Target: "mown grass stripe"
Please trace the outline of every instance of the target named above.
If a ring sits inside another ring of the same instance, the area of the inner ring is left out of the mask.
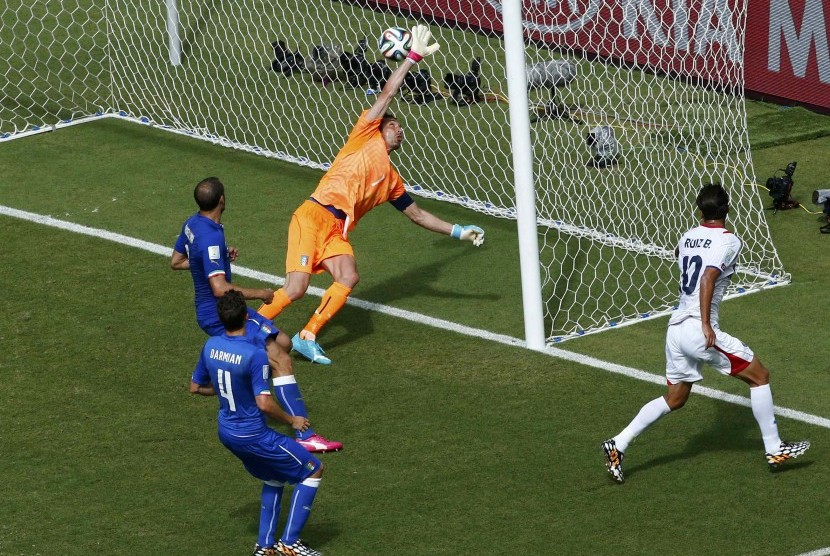
[[[349,297],[348,303],[353,306],[433,327],[502,344],[525,347],[525,340],[467,326],[406,310]],[[171,253],[171,248],[109,231],[82,225],[0,205],[0,214],[110,241],[169,257]],[[665,377],[554,347],[547,347],[541,352],[550,356],[655,384],[665,384]],[[785,407],[775,406],[775,413],[783,417],[830,429],[830,419]],[[733,404],[750,407],[749,398],[698,385],[692,390],[696,394]],[[285,278],[233,264],[233,273],[268,283],[282,285]],[[323,289],[311,286],[307,292],[320,298],[325,293]],[[821,556],[830,555],[829,548],[802,556]]]

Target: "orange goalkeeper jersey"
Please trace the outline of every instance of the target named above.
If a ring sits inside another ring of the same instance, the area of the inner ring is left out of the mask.
[[[367,120],[365,110],[358,119],[346,142],[311,196],[322,205],[330,205],[344,212],[347,216],[345,227],[349,231],[371,209],[385,202],[399,198],[405,193],[402,179],[392,165],[386,145],[379,128],[381,119]]]

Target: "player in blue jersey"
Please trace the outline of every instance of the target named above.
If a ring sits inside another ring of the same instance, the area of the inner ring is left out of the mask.
[[[622,463],[630,443],[650,426],[667,414],[683,407],[688,400],[694,384],[703,379],[701,372],[702,364],[708,364],[722,374],[734,377],[749,385],[751,409],[761,433],[767,463],[772,469],[801,455],[811,446],[809,441],[787,442],[780,438],[774,411],[769,371],[748,346],[719,328],[719,307],[736,267],[742,243],[725,225],[730,203],[728,195],[721,184],[707,184],[700,190],[696,202],[702,216],[701,224],[682,235],[676,250],[680,280],[680,302],[669,320],[665,346],[667,390],[665,394],[645,404],[631,422],[618,434],[602,443],[607,470],[615,481],[622,483],[624,479]]]
[[[232,284],[231,263],[237,259],[239,251],[232,247],[227,247],[221,218],[226,202],[223,183],[217,177],[209,177],[199,182],[194,191],[194,197],[200,210],[188,219],[183,225],[172,254],[170,263],[173,270],[190,270],[195,290],[195,306],[198,325],[210,336],[222,334],[224,330],[219,318],[216,307],[217,299],[229,290],[234,289],[242,293],[245,299],[259,299],[265,301],[273,299],[273,290],[265,288],[261,289],[247,288]]]
[[[218,436],[221,443],[240,459],[250,474],[263,481],[258,539],[253,554],[259,556],[280,554],[294,556],[314,556],[321,553],[307,547],[298,537],[309,516],[323,473],[323,464],[297,442],[267,426],[266,416],[288,424],[298,431],[309,428],[307,417],[288,415],[273,399],[269,385],[269,357],[263,348],[250,340],[246,334],[247,307],[243,293],[231,290],[217,301],[219,317],[226,331],[207,340],[192,376],[190,393],[207,396],[219,395]],[[278,541],[275,536],[284,484],[295,484],[285,529]]]
[[[273,298],[273,290],[246,288],[232,283],[231,264],[238,256],[238,250],[226,245],[223,226],[221,220],[226,204],[223,184],[217,177],[210,177],[198,182],[193,195],[200,210],[188,219],[183,225],[171,256],[170,265],[173,270],[189,270],[194,284],[196,315],[199,326],[211,337],[225,332],[217,310],[217,300],[230,290],[238,291],[247,299],[259,299],[266,302]],[[291,359],[288,355],[291,349],[291,339],[285,334],[281,334],[270,320],[249,309],[248,333],[252,340],[261,343],[268,354],[273,376],[274,390],[285,410],[292,415],[307,417],[307,412],[294,375]],[[342,443],[329,440],[310,429],[298,432],[298,441],[307,449],[314,452],[336,451],[342,448]]]

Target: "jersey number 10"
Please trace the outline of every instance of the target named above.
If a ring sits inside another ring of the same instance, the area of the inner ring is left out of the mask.
[[[702,266],[702,258],[697,255],[691,257],[687,256],[683,257],[682,264],[681,289],[685,294],[689,295],[693,294],[696,288]]]

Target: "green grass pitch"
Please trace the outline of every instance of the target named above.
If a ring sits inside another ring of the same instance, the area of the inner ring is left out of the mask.
[[[328,469],[304,537],[326,554],[596,554],[803,553],[826,546],[829,430],[782,417],[779,424],[785,438],[810,438],[815,445],[805,457],[778,474],[767,471],[750,409],[697,396],[640,438],[629,451],[626,485],[612,485],[603,468],[598,442],[623,427],[644,402],[660,394],[663,388],[544,355],[347,306],[321,337],[336,363],[325,369],[296,360],[296,372],[317,430],[346,444],[344,452],[323,456]],[[164,256],[3,216],[0,231],[4,251],[0,372],[5,400],[0,404],[3,518],[0,522],[0,554],[246,554],[256,539],[259,486],[215,439],[215,401],[189,396],[186,385],[203,337],[193,321],[190,276],[170,271]],[[171,246],[183,219],[193,212],[192,186],[201,176],[217,174],[228,184],[227,238],[241,249],[240,264],[281,276],[287,216],[312,188],[321,174],[123,122],[103,121],[0,145],[0,204]],[[474,221],[488,230],[487,242],[480,250],[419,230],[387,206],[374,211],[353,234],[362,280],[354,296],[502,334],[522,335],[514,223],[469,213],[458,207],[418,201],[452,221]],[[816,216],[792,210],[769,217],[775,240],[794,284],[724,303],[722,326],[749,343],[772,370],[775,401],[780,405],[827,418],[828,328],[822,297],[830,267],[827,242]],[[664,319],[563,343],[564,348],[661,375]],[[766,175],[791,159],[799,160],[795,195],[806,200],[813,188],[823,186],[823,160],[830,151],[830,138],[777,145],[753,152],[758,175]],[[302,325],[317,299],[308,298],[286,310],[278,323],[290,332]],[[708,374],[704,385],[745,396],[741,383]]]
[[[748,408],[698,395],[638,439],[626,455],[627,484],[615,485],[605,473],[599,442],[619,431],[645,402],[661,394],[664,387],[551,356],[347,305],[320,336],[335,365],[323,369],[296,358],[294,367],[316,430],[346,444],[343,452],[323,455],[327,470],[303,539],[327,555],[593,555],[802,554],[828,548],[827,506],[830,429],[780,417],[781,436],[814,441],[806,456],[776,473],[767,471],[757,427]],[[0,313],[0,556],[248,554],[256,540],[260,486],[215,439],[215,400],[188,395],[187,385],[204,336],[194,322],[190,276],[170,271],[166,256],[1,215]],[[0,144],[0,205],[172,247],[183,220],[195,211],[191,190],[199,178],[217,174],[227,185],[228,209],[222,219],[245,267],[282,276],[288,218],[319,180],[321,173],[117,120],[109,119]],[[480,224],[488,233],[481,249],[422,231],[387,205],[372,212],[351,235],[362,279],[353,297],[500,335],[520,338],[523,328],[516,222],[476,214],[457,206],[419,199],[418,203],[449,221]],[[830,274],[830,236],[819,235],[820,217],[799,209],[766,216],[792,285],[724,302],[720,324],[752,347],[771,370],[776,405],[830,419],[827,285]],[[830,151],[830,118],[802,110],[749,101],[747,112],[755,174],[762,179],[796,159],[795,195],[808,209],[811,190],[828,187],[826,167]],[[7,132],[28,105],[65,117],[60,101],[48,100],[38,77],[53,71],[50,94],[72,99],[87,113],[102,108],[77,97],[81,80],[94,91],[107,90],[102,43],[86,36],[79,52],[66,52],[69,22],[46,19],[48,65],[9,81],[0,96],[0,132]],[[561,343],[562,349],[662,376],[665,318]],[[30,26],[65,2],[10,0],[0,19],[0,59],[17,63],[16,51],[35,56],[38,45],[16,43],[10,30]],[[341,137],[363,92],[326,89],[273,74],[268,83],[328,106],[344,125],[322,132]],[[444,103],[435,109],[449,128],[487,124],[502,130],[507,110],[499,104],[460,111]],[[231,6],[210,1],[195,13],[189,44],[207,44],[233,15]],[[460,175],[493,152],[461,142],[433,166]],[[295,44],[315,40],[289,23],[234,47],[268,60],[267,42],[279,36]],[[496,39],[475,34],[452,58],[445,49],[434,66],[464,72],[460,64]],[[310,295],[281,314],[277,324],[293,335],[319,301]],[[703,386],[746,397],[743,383],[708,373]],[[103,2],[77,1],[92,28],[102,19]],[[156,27],[131,31],[151,45],[165,42],[141,34],[162,31],[162,3],[155,3]],[[427,107],[396,103],[403,121],[426,115]],[[507,180],[509,151],[500,151],[493,166],[505,172],[493,180]],[[492,63],[483,70],[491,88],[503,89]],[[390,23],[382,14],[360,15],[374,29]],[[271,120],[280,121],[294,106],[276,103]],[[452,44],[462,31],[441,28],[438,38]],[[257,112],[266,94],[247,103]],[[334,1],[332,10],[359,10]],[[316,277],[312,286],[327,287],[326,277]],[[361,38],[355,28],[343,43]],[[306,141],[292,132],[283,141]],[[254,14],[267,9],[256,0]]]

